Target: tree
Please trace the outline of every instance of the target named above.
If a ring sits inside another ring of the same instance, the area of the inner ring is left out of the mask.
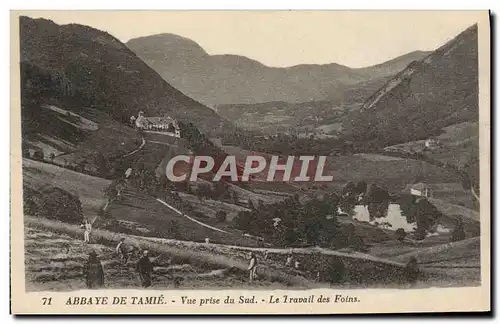
[[[167,236],[175,239],[179,239],[181,235],[180,232],[180,228],[179,224],[177,220],[171,220],[167,228]]]
[[[108,210],[103,209],[105,208],[101,208],[98,213],[98,216],[104,219],[108,219],[108,220],[113,218],[113,217],[110,211]]]
[[[356,251],[363,252],[367,252],[368,250],[366,245],[361,237],[356,234],[355,234],[349,238],[349,247],[353,248]]]
[[[354,182],[350,181],[343,187],[342,191],[342,195],[343,197],[348,196],[354,193],[356,188],[356,184]]]
[[[26,158],[30,158],[31,156],[30,150],[26,148],[25,147],[22,151],[22,156]]]
[[[86,164],[87,166],[87,162],[84,158],[83,160],[81,160],[77,163],[76,170],[78,172],[84,172],[85,170]]]
[[[355,190],[354,190],[357,195],[364,194],[366,193],[367,189],[367,184],[366,182],[362,180],[356,184]]]
[[[227,218],[227,213],[225,211],[221,210],[217,211],[217,212],[215,217],[217,222],[220,223],[226,222]]]
[[[33,190],[26,186],[23,186],[23,211],[25,215],[36,215],[37,211],[38,203],[40,197],[37,192]]]
[[[219,182],[216,182],[213,189],[211,193],[211,197],[214,199],[226,199],[230,198],[230,191],[228,190],[228,186],[225,182],[221,181],[217,181]]]
[[[52,219],[55,219],[70,223],[81,223],[83,220],[83,214],[82,205],[78,197],[58,187],[52,187],[45,190],[41,193],[41,201],[37,209],[36,216]]]
[[[109,199],[111,200],[115,198],[118,194],[120,189],[121,190],[123,186],[122,180],[120,179],[115,179],[117,180],[113,180],[108,186],[103,189],[104,196]]]
[[[49,160],[53,163],[55,158],[55,154],[54,153],[50,153],[49,156]]]
[[[455,242],[463,240],[467,237],[466,236],[464,228],[464,224],[462,220],[458,219],[454,229],[453,230],[451,234],[450,240],[451,242]]]
[[[346,268],[343,261],[339,258],[333,257],[329,257],[331,258],[327,258],[324,262],[324,267],[326,272],[325,276],[324,276],[327,281],[331,283],[339,283],[343,281],[346,274]]]
[[[33,159],[41,161],[45,160],[44,159],[44,153],[43,149],[35,149],[35,150],[33,154]]]
[[[210,198],[212,193],[211,185],[203,183],[198,185],[196,192],[197,195],[204,198]]]
[[[415,240],[420,240],[418,241],[425,239],[425,238],[427,234],[427,230],[423,228],[420,228],[416,227],[418,228],[414,231],[413,236]]]
[[[384,217],[386,214],[388,209],[390,196],[387,189],[380,187],[375,184],[369,186],[367,191],[365,200],[367,204],[370,215],[370,220],[377,218]]]
[[[395,231],[395,237],[399,242],[403,242],[407,234],[403,228],[400,228]]]
[[[236,228],[241,229],[239,230],[247,231],[251,230],[252,226],[252,222],[255,221],[255,214],[251,212],[247,211],[240,211],[233,220],[235,224]]]

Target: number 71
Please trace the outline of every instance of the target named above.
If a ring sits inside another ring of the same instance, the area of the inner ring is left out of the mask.
[[[51,305],[52,298],[51,297],[47,298],[48,297],[43,297],[42,300],[42,305]]]

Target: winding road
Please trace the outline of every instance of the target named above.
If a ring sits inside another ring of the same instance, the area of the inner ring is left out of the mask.
[[[122,154],[122,158],[125,157],[130,156],[138,152],[139,151],[145,146],[146,142],[145,138],[143,136],[142,138],[142,142],[140,146],[136,149],[130,152],[123,155]]]

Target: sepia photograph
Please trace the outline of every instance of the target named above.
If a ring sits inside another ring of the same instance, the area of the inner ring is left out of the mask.
[[[293,307],[312,307],[306,312],[335,313],[337,304],[340,312],[361,312],[365,301],[369,312],[376,308],[378,293],[381,301],[413,296],[417,302],[406,307],[419,311],[418,293],[446,293],[467,306],[467,288],[479,296],[468,311],[489,309],[490,243],[490,60],[489,11],[17,11],[11,13],[11,112],[12,144],[12,198],[11,220],[13,303],[20,312],[49,312],[86,311],[100,312],[113,305],[152,305],[155,312],[202,312],[228,312],[233,306],[251,312],[280,312],[278,307],[288,307],[286,312],[304,312]],[[455,310],[439,297],[444,306],[421,306],[436,311]],[[32,306],[19,302],[34,295]]]

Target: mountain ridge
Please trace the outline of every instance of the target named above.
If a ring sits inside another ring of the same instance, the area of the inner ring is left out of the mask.
[[[358,113],[353,119],[352,128],[354,137],[362,141],[377,138],[380,145],[390,145],[425,138],[437,133],[444,127],[466,121],[478,120],[478,62],[477,25],[473,25],[419,61],[413,62],[386,83],[363,103]]]
[[[218,104],[248,104],[278,101],[283,101],[293,103],[327,100],[331,97],[338,98],[346,88],[351,88],[361,82],[383,78],[393,74],[402,69],[413,60],[423,56],[428,52],[415,51],[410,53],[373,66],[361,68],[351,68],[337,63],[319,64],[300,64],[287,67],[270,67],[256,60],[244,56],[233,54],[224,54],[210,55],[197,43],[184,37],[173,34],[165,33],[131,39],[125,44],[166,80],[190,96],[212,107]],[[186,40],[180,46],[178,40]]]
[[[83,106],[100,109],[122,122],[128,122],[129,117],[137,114],[141,109],[150,115],[163,115],[168,114],[175,118],[191,121],[205,132],[232,126],[230,122],[219,116],[212,110],[187,96],[169,84],[115,37],[106,32],[87,26],[76,24],[59,25],[49,20],[41,18],[37,19],[21,16],[20,21],[20,40],[21,62],[28,63],[48,72],[62,75],[68,87],[72,88],[72,93],[67,95]]]

